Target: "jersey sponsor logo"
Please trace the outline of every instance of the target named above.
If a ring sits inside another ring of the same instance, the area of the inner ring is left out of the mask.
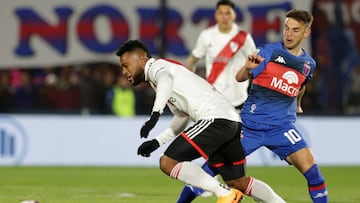
[[[299,79],[298,78],[297,74],[295,72],[291,71],[286,71],[288,72],[285,72],[282,76],[283,79],[288,80],[286,81],[290,84],[294,84],[292,83],[298,84]]]
[[[273,62],[269,62],[264,69],[258,76],[254,78],[253,83],[276,91],[289,96],[294,97],[298,95],[301,85],[305,80],[305,76],[300,73],[296,71],[292,68],[283,66],[283,65]]]
[[[273,77],[271,81],[270,86],[287,93],[287,94],[291,96],[296,96],[300,90],[295,86],[290,85],[293,84],[298,85],[298,80],[299,80],[296,74],[292,71],[286,71],[282,76],[282,80],[281,78]]]
[[[286,63],[285,59],[281,56],[279,56],[275,59],[275,63],[276,62],[283,64],[287,64]]]

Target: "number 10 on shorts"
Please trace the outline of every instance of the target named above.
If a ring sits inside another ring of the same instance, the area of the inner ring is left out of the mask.
[[[283,134],[285,135],[283,136],[287,137],[288,140],[294,145],[294,144],[302,139],[300,135],[297,133],[295,129],[291,129]]]

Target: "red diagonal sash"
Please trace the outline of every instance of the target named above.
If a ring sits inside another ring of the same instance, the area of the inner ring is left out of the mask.
[[[207,79],[210,84],[213,84],[219,76],[222,73],[229,61],[233,56],[243,45],[245,41],[247,34],[247,32],[243,31],[239,31],[224,47],[219,53],[215,59],[212,66],[212,69]]]

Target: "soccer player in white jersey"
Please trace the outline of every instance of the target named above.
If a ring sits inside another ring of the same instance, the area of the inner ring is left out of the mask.
[[[142,143],[138,149],[138,154],[148,158],[152,152],[165,143],[175,138],[160,158],[160,168],[164,173],[172,178],[180,180],[186,183],[213,193],[218,197],[218,203],[235,203],[242,200],[242,191],[251,190],[263,190],[263,188],[253,187],[256,179],[251,177],[246,177],[244,167],[246,160],[240,140],[241,125],[239,116],[232,104],[211,85],[200,77],[176,62],[163,59],[157,59],[151,58],[150,54],[144,44],[137,40],[131,40],[124,43],[115,54],[120,57],[121,72],[134,86],[147,81],[154,89],[156,93],[151,116],[144,124],[140,131],[140,138],[147,138],[150,131],[156,124],[166,105],[170,108],[174,116],[170,126],[153,139]],[[229,188],[203,171],[201,167],[191,161],[202,156],[211,165],[217,168],[223,179]],[[193,125],[186,129],[189,119],[193,121]]]
[[[237,82],[234,76],[246,61],[247,56],[255,52],[256,46],[252,37],[249,33],[239,27],[235,22],[236,16],[234,3],[229,0],[221,0],[216,3],[215,16],[216,24],[203,30],[198,37],[196,44],[190,56],[188,57],[186,67],[193,71],[196,71],[196,63],[205,56],[206,79],[212,84],[239,110],[247,97],[247,89],[249,84],[249,80],[242,82]]]

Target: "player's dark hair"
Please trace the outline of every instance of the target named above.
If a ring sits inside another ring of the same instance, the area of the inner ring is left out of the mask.
[[[235,4],[230,0],[219,0],[216,5],[216,9],[218,9],[219,6],[224,5],[230,6],[231,8],[235,9]]]
[[[117,50],[116,55],[120,57],[122,55],[126,52],[129,52],[134,51],[138,49],[140,49],[146,52],[146,56],[149,58],[151,58],[151,55],[146,46],[141,42],[137,40],[130,40],[126,42]]]
[[[293,9],[287,12],[286,17],[293,18],[298,21],[302,22],[306,25],[308,26],[312,24],[313,18],[313,17],[308,11],[299,9]]]

